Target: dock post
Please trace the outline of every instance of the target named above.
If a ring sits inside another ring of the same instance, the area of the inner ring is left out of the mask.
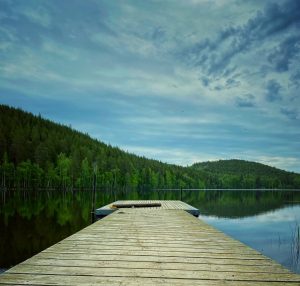
[[[180,189],[180,199],[182,202],[182,186]]]

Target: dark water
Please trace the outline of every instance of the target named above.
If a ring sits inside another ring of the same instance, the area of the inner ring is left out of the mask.
[[[300,240],[299,236],[300,218],[300,192],[291,191],[182,191],[182,200],[200,209],[201,214],[200,218],[226,233],[263,253],[295,272],[300,273],[300,261],[299,256]],[[0,269],[6,269],[26,259],[75,232],[90,224],[91,220],[92,193],[88,191],[69,192],[57,191],[46,191],[0,191]],[[98,190],[96,196],[96,208],[119,199],[159,199],[164,200],[180,199],[180,191],[165,191],[117,192]]]

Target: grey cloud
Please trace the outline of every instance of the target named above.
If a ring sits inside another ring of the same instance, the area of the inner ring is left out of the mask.
[[[264,38],[283,31],[292,26],[299,26],[300,20],[300,1],[289,0],[280,5],[277,3],[270,3],[266,5],[263,12],[258,12],[255,18],[249,20],[246,26],[246,30],[250,31],[249,37],[255,37]]]
[[[1,21],[1,25],[9,27],[17,32],[19,41],[36,48],[41,44],[44,38],[50,38],[60,43],[75,46],[82,46],[93,45],[90,41],[90,35],[96,33],[107,34],[116,36],[114,29],[111,25],[107,23],[107,14],[105,5],[91,1],[88,5],[82,1],[76,0],[72,1],[72,5],[67,1],[60,1],[58,0],[37,2],[28,0],[29,1],[20,1],[8,2],[3,7],[3,12],[8,16]],[[46,14],[50,21],[48,26],[44,19]]]
[[[212,89],[217,91],[229,89],[236,87],[238,87],[240,85],[240,81],[235,80],[233,77],[232,78],[228,78],[225,83],[226,84],[221,84],[219,83],[213,87],[212,88]],[[203,86],[207,87],[212,81],[205,77],[204,77],[201,79]]]
[[[204,87],[205,85],[205,87],[209,86],[210,82],[209,78],[208,78],[204,76],[204,77],[201,78],[201,81]]]
[[[297,87],[300,85],[300,70],[298,70],[293,73],[291,75],[289,79],[290,79],[291,84]]]
[[[289,119],[294,120],[298,119],[298,113],[296,109],[282,108],[280,109],[282,110],[280,110],[282,114],[288,117]]]
[[[237,67],[238,66],[232,66],[224,70],[223,75],[225,77],[227,77],[231,75],[236,71]],[[239,76],[236,74],[234,75],[232,76]]]
[[[275,65],[275,68],[277,72],[283,72],[288,70],[290,64],[297,54],[299,54],[300,46],[300,36],[296,35],[298,36],[293,36],[289,37],[285,40],[273,51],[271,53],[268,57],[269,62]]]
[[[213,89],[217,91],[219,91],[223,89],[224,88],[220,85],[218,85],[213,88]]]
[[[165,40],[166,34],[165,30],[161,27],[155,27],[152,33],[151,37],[153,41],[157,42],[161,42]]]
[[[240,85],[240,81],[238,81],[233,78],[228,78],[226,81],[226,88],[231,88],[236,87]]]
[[[273,79],[268,81],[266,87],[266,95],[265,97],[267,101],[271,102],[278,101],[282,99],[280,92],[280,91],[282,88],[282,87],[277,81]]]
[[[204,39],[194,45],[185,51],[187,61],[192,62],[193,65],[199,67],[211,75],[220,75],[226,67],[230,67],[231,61],[235,56],[248,50],[254,45],[259,46],[269,37],[282,33],[287,29],[293,26],[295,29],[300,27],[300,1],[289,0],[280,5],[276,3],[267,4],[264,10],[260,11],[243,26],[231,26],[221,30],[214,39]],[[288,56],[295,53],[295,44],[296,46],[300,38],[292,36],[283,42],[279,47],[285,51],[284,60],[277,57],[277,68],[282,65],[281,69],[285,69],[289,62]]]
[[[255,97],[251,94],[246,94],[242,97],[237,97],[235,101],[236,105],[239,107],[246,108],[244,107],[248,108],[255,107],[255,103],[254,101]]]

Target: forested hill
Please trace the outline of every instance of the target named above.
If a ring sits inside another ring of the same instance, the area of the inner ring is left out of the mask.
[[[187,188],[205,186],[205,175],[201,172],[144,158],[122,151],[118,148],[107,145],[70,128],[50,121],[21,110],[2,105],[0,105],[0,133],[1,187],[31,187],[62,188],[66,189],[75,188],[91,188],[93,176],[93,167],[97,165],[97,187],[110,188],[145,188],[149,189],[160,188],[171,188],[180,187]]]
[[[260,187],[273,188],[300,188],[300,175],[279,170],[255,163],[232,160],[212,163],[199,163],[187,168],[168,164],[127,153],[118,148],[107,145],[84,134],[63,125],[57,124],[22,110],[0,105],[0,187],[9,188],[61,188],[68,189],[75,188],[82,189],[91,188],[93,175],[93,167],[97,165],[97,187],[102,188],[142,189],[171,188],[252,188]]]
[[[208,161],[208,162],[195,163],[192,167],[199,170],[203,170],[219,174],[248,175],[263,176],[267,175],[268,176],[282,176],[287,175],[290,173],[285,171],[259,163],[255,162],[251,162],[243,160],[232,159],[230,160]]]
[[[254,185],[258,188],[267,187],[265,188],[285,187],[290,185],[292,187],[299,188],[300,182],[300,178],[299,174],[289,172],[273,167],[259,163],[255,162],[251,162],[243,160],[231,159],[232,160],[227,160],[211,161],[192,164],[192,168],[197,170],[206,172],[223,179],[223,184],[225,188],[239,183],[236,181],[244,181],[243,186],[250,189]],[[226,177],[228,181],[229,180],[226,184]],[[233,183],[234,180],[237,183]]]

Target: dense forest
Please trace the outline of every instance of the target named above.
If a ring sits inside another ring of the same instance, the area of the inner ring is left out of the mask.
[[[242,160],[233,159],[231,160],[222,160],[211,162],[203,162],[194,164],[192,167],[200,171],[204,171],[218,177],[223,188],[293,188],[300,188],[300,175],[293,173],[284,171],[274,167],[267,166],[263,164],[255,162],[251,162]]]
[[[90,189],[93,183],[94,171],[96,175],[97,188],[118,189],[145,189],[149,190],[161,188],[300,188],[300,175],[284,171],[257,163],[235,160],[200,163],[187,167],[172,165],[149,159],[125,152],[116,147],[105,144],[73,129],[50,121],[21,110],[6,106],[0,104],[0,188],[49,188],[72,189]]]

